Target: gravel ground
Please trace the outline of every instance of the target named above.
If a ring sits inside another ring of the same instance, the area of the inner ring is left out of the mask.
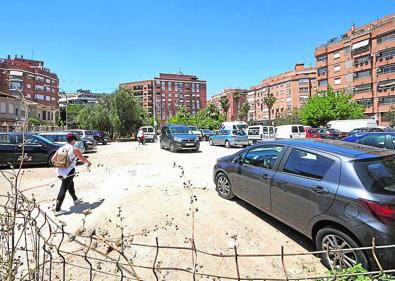
[[[285,252],[290,253],[304,252],[314,250],[312,242],[302,235],[253,207],[239,200],[228,201],[220,198],[217,194],[212,179],[212,169],[217,158],[236,152],[239,148],[210,147],[207,142],[202,142],[200,153],[173,153],[160,149],[158,143],[150,143],[140,147],[135,143],[112,143],[105,146],[98,146],[98,151],[88,155],[93,165],[89,173],[83,165],[76,168],[80,173],[75,181],[77,195],[83,199],[85,203],[74,207],[68,194],[62,208],[69,210],[68,214],[55,218],[64,222],[68,232],[74,232],[81,227],[84,209],[91,208],[92,214],[87,217],[86,225],[88,228],[99,227],[107,229],[111,234],[119,235],[119,230],[114,226],[120,222],[117,216],[120,207],[126,233],[144,233],[134,237],[134,242],[154,244],[157,236],[160,245],[190,246],[189,239],[192,235],[190,189],[184,188],[180,169],[174,166],[174,162],[185,170],[185,179],[191,183],[196,200],[194,205],[198,210],[195,214],[194,238],[198,249],[214,253],[233,254],[235,244],[239,254],[254,253],[279,254],[281,246],[285,246]],[[44,167],[25,168],[22,185],[25,195],[33,194],[42,207],[53,217],[53,207],[60,183],[56,178],[55,169]],[[240,274],[245,277],[284,278],[280,257],[266,257],[264,258],[239,258]],[[290,277],[301,277],[323,273],[327,270],[320,264],[319,259],[310,255],[288,257],[284,260]],[[234,258],[217,258],[198,254],[197,262],[200,272],[237,277]],[[191,253],[172,250],[162,250],[158,257],[162,267],[174,266],[191,268]],[[150,249],[141,248],[134,251],[135,261],[152,263],[154,252]],[[191,276],[177,272],[162,272],[167,280],[191,280]],[[155,280],[152,271],[137,271],[145,280]],[[7,183],[1,178],[0,190],[3,195],[6,191]]]

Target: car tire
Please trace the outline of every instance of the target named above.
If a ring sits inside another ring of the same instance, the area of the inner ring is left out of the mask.
[[[249,145],[242,145],[243,148],[245,148]]]
[[[164,149],[164,146],[161,140],[160,142],[160,149]]]
[[[108,142],[103,142],[102,145],[106,145],[107,143]]]
[[[169,150],[174,153],[178,151],[177,150],[174,143],[172,141],[169,146]]]
[[[229,141],[227,139],[225,142],[225,147],[227,148],[231,148],[231,145]]]
[[[225,199],[229,200],[236,196],[234,194],[233,192],[231,183],[229,179],[224,173],[221,172],[217,174],[215,183],[216,185],[216,189],[219,196]]]
[[[356,248],[360,247],[360,246],[351,235],[347,234],[346,231],[342,230],[339,228],[329,226],[323,228],[318,231],[315,240],[316,247],[318,251],[326,251],[329,247],[329,250],[338,249]],[[335,269],[339,269],[343,268],[352,267],[357,264],[361,264],[363,268],[368,269],[369,267],[369,263],[363,251],[353,251],[346,253],[330,253],[329,256],[325,253],[326,254],[321,254],[321,260],[324,265],[329,269],[331,269],[331,264]]]
[[[194,151],[195,152],[199,152],[200,146],[197,146]]]
[[[214,144],[212,140],[209,140],[209,144],[210,146],[214,146]]]

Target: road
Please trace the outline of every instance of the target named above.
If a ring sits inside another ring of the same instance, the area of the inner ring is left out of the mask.
[[[134,237],[134,242],[154,244],[157,236],[160,245],[190,246],[189,238],[194,236],[197,249],[214,253],[233,254],[235,244],[239,254],[254,253],[279,254],[282,245],[287,253],[296,253],[314,250],[312,242],[300,234],[262,212],[238,199],[230,201],[224,200],[217,195],[212,178],[212,169],[217,158],[237,152],[238,148],[210,147],[207,142],[202,142],[200,153],[191,153],[187,152],[175,153],[160,149],[158,143],[151,143],[141,146],[134,142],[112,143],[105,146],[98,146],[98,152],[87,155],[93,164],[90,173],[83,165],[77,168],[79,173],[75,180],[76,194],[85,201],[82,205],[72,206],[71,196],[67,195],[62,208],[69,210],[67,214],[55,218],[65,223],[67,232],[73,232],[82,226],[83,210],[90,208],[93,213],[86,218],[87,228],[99,228],[106,229],[113,235],[119,234],[119,229],[115,225],[123,225],[126,233],[143,233]],[[60,184],[55,175],[55,169],[44,167],[30,167],[25,169],[21,188],[27,196],[34,196],[44,210],[52,217],[55,200]],[[240,273],[244,276],[261,276],[269,278],[284,278],[280,257],[267,257],[263,258],[239,258]],[[302,277],[327,272],[316,257],[306,255],[289,257],[285,259],[287,271],[292,277]],[[199,254],[198,261],[201,271],[219,275],[236,276],[235,263],[234,259],[216,258]],[[160,254],[161,266],[170,266],[191,267],[191,252],[186,255],[169,251]],[[136,259],[152,262],[152,253],[143,249],[135,251]],[[167,276],[168,280],[191,280],[188,276],[180,273],[168,272]],[[191,189],[183,187],[185,181],[190,182],[195,200],[192,206],[190,197]],[[0,184],[0,190],[3,195],[9,186],[2,178]],[[192,230],[192,208],[196,208],[194,230]],[[153,276],[145,271],[140,273],[149,281]],[[121,209],[122,222],[116,217]],[[180,166],[184,171],[185,180],[181,175]]]

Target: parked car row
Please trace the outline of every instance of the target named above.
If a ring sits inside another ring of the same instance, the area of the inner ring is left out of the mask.
[[[95,135],[98,136],[101,143],[106,144],[108,140],[104,133],[99,131],[79,130],[67,130],[63,131],[45,132],[36,134],[30,133],[26,133],[24,137],[22,133],[14,132],[0,132],[0,166],[17,165],[20,163],[21,159],[22,151],[28,156],[26,163],[30,165],[44,164],[45,165],[51,165],[51,159],[54,153],[62,146],[66,143],[66,134],[70,132],[74,133],[77,138],[77,142],[73,145],[78,148],[83,153],[91,152],[96,150],[96,144]],[[22,141],[25,136],[25,142]]]

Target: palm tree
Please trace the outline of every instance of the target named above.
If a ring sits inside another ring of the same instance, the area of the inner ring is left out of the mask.
[[[250,109],[250,105],[247,101],[243,103],[240,109],[240,118],[245,121],[247,119],[248,113]]]
[[[236,105],[236,120],[238,120],[239,116],[239,109],[240,111],[239,103],[241,96],[241,92],[237,91],[233,93],[233,97],[235,101]]]
[[[219,111],[215,104],[210,103],[207,107],[207,111],[210,117],[214,119],[217,119],[219,115]]]
[[[225,96],[221,96],[220,99],[220,101],[221,107],[225,115],[227,121],[228,117],[228,112],[230,105],[229,99]]]
[[[275,96],[271,93],[268,93],[264,98],[264,102],[267,107],[269,111],[269,126],[271,123],[271,111],[276,101],[276,97],[273,97]]]

